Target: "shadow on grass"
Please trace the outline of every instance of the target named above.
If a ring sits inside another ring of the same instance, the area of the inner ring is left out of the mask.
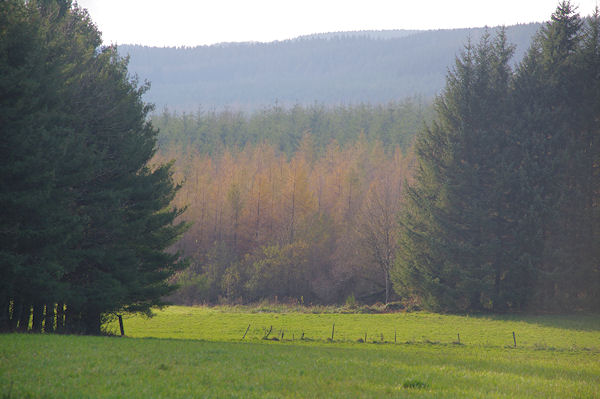
[[[492,314],[470,314],[469,317],[499,321],[519,322],[546,327],[551,327],[555,328],[581,331],[596,332],[600,331],[600,314],[582,313],[575,313],[571,314],[506,314],[502,315]]]
[[[312,366],[320,361],[333,362],[325,368],[335,369],[338,361],[349,362],[353,364],[364,364],[364,368],[379,367],[374,365],[380,364],[386,368],[390,361],[400,368],[411,368],[416,364],[427,369],[436,370],[443,366],[457,370],[459,375],[465,371],[473,375],[481,372],[511,376],[515,378],[532,377],[546,380],[550,383],[558,378],[569,380],[574,383],[589,381],[600,383],[600,376],[596,370],[574,369],[567,369],[562,365],[557,365],[554,361],[544,362],[536,361],[531,349],[508,350],[499,347],[486,350],[476,347],[457,346],[449,344],[429,344],[425,343],[377,345],[358,345],[349,343],[338,345],[314,342],[309,345],[275,345],[262,341],[238,342],[208,342],[196,341],[201,352],[215,354],[224,358],[234,353],[248,353],[249,357],[254,353],[260,353],[266,359],[273,359],[279,357],[291,368],[300,366],[286,360],[291,359],[303,361]],[[545,359],[547,355],[541,355],[541,359]],[[255,348],[262,348],[258,352]]]

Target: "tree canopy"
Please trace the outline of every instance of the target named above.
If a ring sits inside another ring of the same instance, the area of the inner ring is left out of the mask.
[[[157,130],[146,120],[151,108],[141,100],[147,87],[128,75],[127,60],[119,56],[115,47],[102,47],[100,34],[85,11],[67,1],[34,1],[8,0],[0,3],[0,117],[1,141],[0,206],[2,210],[0,229],[0,328],[27,330],[62,331],[99,333],[103,317],[119,311],[149,312],[150,307],[161,303],[160,298],[173,290],[164,280],[184,265],[177,254],[164,251],[184,232],[185,224],[172,222],[183,210],[169,205],[178,188],[172,181],[169,164],[148,166],[155,152]]]
[[[431,309],[450,311],[517,310],[533,306],[538,309],[598,309],[600,226],[598,199],[600,195],[599,168],[598,83],[599,13],[587,20],[581,19],[569,1],[560,4],[549,22],[544,25],[524,59],[513,72],[509,63],[512,51],[503,31],[493,38],[485,37],[476,45],[468,45],[448,75],[445,89],[435,104],[436,116],[432,125],[418,135],[415,148],[418,164],[414,183],[407,189],[407,206],[402,210],[400,249],[393,279],[397,290],[420,298]]]

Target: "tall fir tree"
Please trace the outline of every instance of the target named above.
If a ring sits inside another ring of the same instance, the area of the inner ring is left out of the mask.
[[[517,110],[516,127],[524,137],[524,151],[529,159],[527,170],[529,185],[536,192],[530,199],[532,213],[536,215],[542,240],[541,259],[537,269],[537,279],[535,291],[535,306],[550,309],[566,309],[589,308],[597,299],[598,270],[600,259],[598,255],[597,209],[598,187],[593,177],[597,170],[598,138],[598,71],[597,67],[598,27],[597,15],[586,22],[577,14],[574,6],[567,0],[559,4],[550,21],[542,28],[517,72],[515,83],[514,103]]]
[[[66,289],[61,277],[72,263],[72,258],[64,256],[77,234],[77,216],[68,211],[68,197],[62,189],[69,178],[63,173],[66,168],[78,169],[77,156],[64,156],[73,143],[69,133],[58,123],[66,117],[61,107],[64,99],[62,83],[67,74],[60,64],[46,61],[60,56],[62,49],[59,41],[55,40],[57,33],[51,21],[65,15],[64,4],[25,6],[19,1],[0,2],[3,31],[0,37],[0,127],[2,131],[0,187],[0,202],[2,211],[2,227],[0,231],[0,256],[2,279],[0,291],[2,309],[0,328],[27,330],[34,310],[33,330],[40,330],[40,311],[49,299],[62,295]]]
[[[437,116],[431,128],[425,130],[418,136],[415,146],[418,164],[414,183],[407,188],[407,202],[401,216],[400,250],[393,278],[397,291],[418,296],[428,308],[447,311],[484,310],[502,311],[521,307],[526,301],[531,288],[528,283],[532,269],[527,248],[522,245],[523,220],[518,205],[522,178],[512,136],[508,133],[511,121],[510,104],[510,88],[512,73],[509,64],[513,49],[507,42],[503,29],[494,39],[486,35],[477,46],[468,45],[447,78],[446,88],[435,104]]]
[[[182,265],[178,255],[164,251],[185,230],[185,224],[175,224],[173,220],[183,211],[169,206],[178,188],[173,183],[169,164],[150,168],[149,162],[154,153],[157,132],[146,119],[151,108],[141,100],[146,88],[127,75],[127,60],[119,57],[114,47],[102,48],[100,35],[85,11],[67,1],[12,1],[2,2],[2,16],[5,20],[1,43],[2,92],[2,141],[3,161],[0,199],[7,217],[2,219],[2,273],[7,275],[2,287],[3,327],[28,329],[31,315],[33,331],[56,330],[98,334],[105,316],[118,311],[149,312],[151,307],[161,303],[160,298],[173,290],[165,280]]]
[[[416,149],[419,160],[416,182],[408,191],[408,206],[402,217],[401,251],[395,276],[396,286],[422,298],[432,309],[505,311],[530,306],[554,310],[597,309],[599,304],[597,291],[600,275],[598,200],[598,148],[599,23],[598,12],[584,22],[569,1],[562,1],[549,21],[541,30],[513,76],[507,66],[509,56],[500,34],[494,47],[483,43],[475,50],[469,47],[448,78],[445,92],[436,104],[437,118],[433,126],[418,137]]]
[[[580,154],[578,159],[582,160],[581,168],[578,175],[582,192],[582,196],[583,232],[582,242],[583,247],[580,253],[584,255],[581,261],[587,271],[584,278],[584,288],[583,297],[588,307],[596,310],[600,309],[600,257],[600,118],[598,114],[600,107],[600,11],[598,6],[589,20],[584,32],[583,47],[581,54],[583,69],[581,73],[582,90],[583,100],[581,104],[581,109],[585,123],[583,127],[580,142]]]

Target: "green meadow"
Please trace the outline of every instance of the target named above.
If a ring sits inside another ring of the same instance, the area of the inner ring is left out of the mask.
[[[139,316],[124,319],[126,336],[138,338],[170,338],[215,341],[239,341],[250,324],[245,340],[261,340],[272,325],[273,329],[268,338],[280,339],[283,332],[283,341],[298,341],[303,332],[305,340],[328,341],[334,329],[334,341],[356,342],[367,334],[367,342],[393,342],[396,334],[396,343],[428,343],[451,344],[457,341],[460,333],[460,344],[482,346],[514,346],[512,331],[516,334],[517,347],[560,349],[587,349],[600,350],[600,316],[584,315],[562,316],[551,315],[525,316],[516,315],[502,316],[461,316],[443,315],[423,312],[370,314],[352,313],[331,313],[340,309],[322,308],[292,308],[268,306],[262,307],[193,307],[173,306],[156,312],[152,319]],[[118,325],[115,321],[106,328],[114,334],[118,333]]]
[[[405,398],[600,398],[600,316],[590,315],[560,316],[453,316],[425,313],[347,314],[266,308],[192,307],[170,307],[157,312],[154,318],[133,317],[124,319],[126,337],[104,337],[16,334],[0,334],[0,398],[275,398],[288,397],[311,398]],[[118,331],[118,324],[110,323],[107,330]],[[513,330],[518,342],[514,348]]]

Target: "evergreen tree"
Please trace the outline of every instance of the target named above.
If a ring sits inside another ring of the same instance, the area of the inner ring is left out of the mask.
[[[3,163],[0,200],[7,217],[2,219],[2,284],[3,327],[27,329],[33,312],[33,331],[63,330],[99,334],[103,317],[117,311],[150,312],[150,307],[161,303],[160,298],[172,290],[164,280],[182,265],[177,255],[164,252],[184,230],[186,225],[172,223],[182,211],[169,205],[177,189],[173,183],[169,165],[148,166],[155,150],[157,132],[146,119],[151,108],[140,99],[146,88],[128,77],[127,60],[119,57],[114,47],[102,48],[100,35],[84,11],[66,1],[22,1],[14,0],[1,3],[3,23],[0,58],[2,96],[1,103]]]
[[[582,204],[581,211],[582,231],[580,253],[582,257],[578,260],[584,267],[585,272],[583,280],[583,296],[588,308],[600,309],[600,258],[600,120],[597,113],[600,108],[600,11],[597,7],[585,28],[581,58],[583,69],[581,73],[581,91],[583,99],[580,109],[583,115],[584,125],[581,133],[578,159],[582,161],[577,175],[580,183]]]
[[[501,31],[493,40],[486,35],[477,46],[468,45],[447,78],[446,88],[435,104],[437,115],[432,127],[423,131],[417,138],[415,149],[418,161],[416,181],[407,188],[407,202],[401,216],[400,250],[393,278],[397,292],[419,296],[427,307],[438,310],[502,310],[521,307],[527,299],[531,270],[527,247],[523,248],[520,238],[523,223],[518,206],[521,178],[511,135],[507,134],[510,121],[509,91],[512,73],[508,63],[514,49],[507,44],[505,33]]]
[[[525,137],[523,146],[529,160],[527,167],[528,183],[535,192],[530,199],[532,213],[535,214],[543,240],[536,289],[536,307],[569,309],[587,307],[597,300],[598,269],[600,261],[598,254],[597,210],[598,184],[594,177],[597,173],[598,135],[597,107],[598,103],[598,16],[590,18],[586,28],[571,2],[565,1],[558,6],[551,19],[540,31],[532,47],[518,70],[515,87],[515,105],[517,109],[516,128]]]
[[[71,151],[75,141],[60,123],[66,115],[62,109],[64,91],[61,84],[66,78],[63,65],[46,61],[62,54],[61,42],[55,40],[57,33],[51,22],[65,12],[64,4],[44,4],[25,6],[19,1],[0,2],[0,23],[3,27],[0,37],[0,114],[1,144],[0,202],[2,226],[0,230],[0,293],[2,309],[0,328],[18,328],[27,330],[33,307],[34,312],[33,329],[40,330],[40,311],[46,303],[53,303],[66,289],[61,277],[72,262],[66,249],[77,235],[77,216],[68,211],[68,194],[63,189],[69,178],[62,173],[69,168],[79,168],[77,153]]]
[[[401,251],[394,282],[406,292],[419,295],[431,308],[453,310],[505,310],[522,308],[532,301],[534,306],[549,309],[593,309],[598,307],[597,287],[600,277],[598,218],[598,89],[599,81],[598,56],[600,23],[597,13],[584,24],[570,2],[564,0],[557,8],[551,19],[540,31],[531,48],[513,76],[507,65],[510,53],[500,33],[492,47],[483,41],[475,50],[469,47],[448,78],[446,89],[436,105],[437,117],[432,128],[418,137],[416,149],[419,160],[416,183],[408,189],[408,206],[402,217]]]

